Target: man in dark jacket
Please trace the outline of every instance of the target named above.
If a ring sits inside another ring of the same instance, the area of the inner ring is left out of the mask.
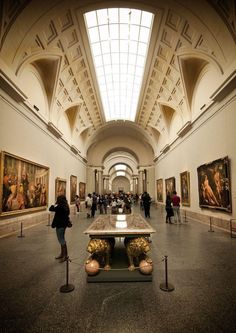
[[[151,198],[149,194],[145,191],[142,196],[142,200],[144,209],[145,217],[149,217],[150,219],[150,212]]]

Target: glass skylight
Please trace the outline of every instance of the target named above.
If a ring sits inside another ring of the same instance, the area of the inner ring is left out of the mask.
[[[148,47],[149,43],[153,17],[152,13],[135,9],[123,8],[109,8],[88,12],[84,15],[93,57],[98,82],[105,115],[107,121],[121,119],[134,121],[139,97]]]

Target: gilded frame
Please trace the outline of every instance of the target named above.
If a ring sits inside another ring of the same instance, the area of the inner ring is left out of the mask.
[[[45,166],[7,152],[2,150],[1,155],[1,170],[0,181],[1,185],[0,190],[0,214],[3,215],[18,214],[28,212],[32,212],[46,209],[48,205],[49,179],[49,167]]]
[[[67,196],[66,195],[66,182],[67,184],[66,180],[58,177],[55,180],[55,201],[56,201],[58,196],[61,195]]]
[[[157,189],[157,201],[159,202],[163,202],[163,179],[161,179],[163,178],[159,179],[156,181]]]
[[[208,163],[202,165],[197,168],[198,178],[199,204],[200,207],[205,208],[210,208],[219,210],[223,210],[232,213],[231,190],[230,167],[230,161],[227,155],[226,157],[218,159]]]
[[[70,178],[70,204],[75,204],[76,199],[75,198],[75,197],[77,193],[77,177],[73,175],[71,175]]]
[[[79,184],[79,196],[80,200],[83,200],[81,201],[85,200],[86,185],[85,183],[81,182]]]
[[[176,189],[175,177],[171,177],[167,179],[165,179],[165,186],[166,196],[169,193],[172,197],[173,193],[173,191],[177,190]]]
[[[184,206],[190,206],[190,173],[187,171],[183,171],[185,172],[180,173],[180,182],[181,200],[181,204]]]

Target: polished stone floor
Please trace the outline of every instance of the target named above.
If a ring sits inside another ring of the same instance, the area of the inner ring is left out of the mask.
[[[58,254],[59,248],[54,230],[44,224],[23,231],[24,237],[20,238],[15,235],[0,240],[0,282],[1,286],[0,333],[64,332],[95,333],[192,333],[231,333],[236,332],[236,238],[232,239],[229,234],[217,229],[209,233],[209,226],[198,222],[190,221],[181,225],[166,224],[164,214],[157,209],[152,208],[149,223],[156,229],[156,233],[152,235],[151,254],[154,264],[153,280],[149,282],[129,282],[87,283],[84,263],[88,255],[85,250],[89,237],[82,232],[91,224],[92,219],[86,219],[83,211],[78,215],[72,215],[73,227],[67,230],[66,235],[71,262],[69,268],[68,283],[74,285],[75,289],[68,293],[60,293],[60,287],[66,284],[66,263],[61,264],[54,260],[54,255]],[[168,292],[162,290],[159,285],[165,281],[164,256],[168,256],[168,284],[174,286],[174,291]]]

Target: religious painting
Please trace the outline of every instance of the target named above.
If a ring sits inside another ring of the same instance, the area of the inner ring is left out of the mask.
[[[71,204],[75,204],[75,199],[76,201],[75,197],[77,193],[77,177],[72,175],[70,177],[70,202]]]
[[[80,182],[79,185],[79,196],[80,200],[85,200],[85,196],[86,184],[82,182]]]
[[[49,172],[49,168],[45,166],[36,163],[14,155],[6,152],[1,152],[1,179],[0,202],[0,213],[5,215],[12,214],[18,214],[24,212],[41,210],[46,208],[48,204],[48,194]]]
[[[165,179],[165,185],[166,195],[169,194],[172,196],[173,195],[173,191],[175,191],[175,177],[171,177],[167,179]]]
[[[159,202],[163,202],[163,179],[159,179],[156,181],[157,187],[157,201]]]
[[[180,174],[180,180],[181,198],[181,202],[183,206],[190,206],[190,175],[188,171],[186,171],[181,173]]]
[[[218,159],[209,163],[202,165],[197,168],[198,178],[199,202],[199,206],[202,207],[212,208],[222,210],[229,212],[232,212],[231,194],[230,171],[230,161],[228,157]]]
[[[57,177],[55,181],[55,200],[57,200],[57,198],[59,195],[63,195],[66,196],[66,180],[64,179],[60,179],[62,178]]]

